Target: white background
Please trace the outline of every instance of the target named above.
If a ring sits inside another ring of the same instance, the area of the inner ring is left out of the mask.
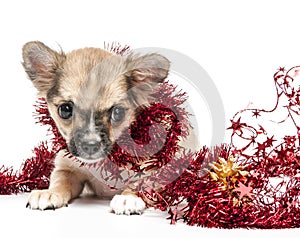
[[[275,90],[273,86],[272,76],[279,66],[291,67],[300,64],[300,4],[298,0],[266,1],[259,0],[243,1],[239,0],[181,1],[164,1],[160,0],[144,1],[75,1],[35,1],[31,0],[23,1],[10,0],[0,2],[0,27],[1,31],[0,58],[1,75],[0,100],[1,116],[0,123],[1,155],[0,164],[12,165],[18,168],[21,162],[29,156],[34,145],[45,138],[44,131],[34,124],[32,117],[32,105],[35,99],[35,90],[27,79],[21,64],[21,46],[28,41],[39,40],[57,49],[59,44],[65,51],[87,46],[102,47],[104,42],[118,41],[136,48],[143,47],[162,47],[176,50],[196,60],[210,75],[217,87],[223,100],[227,124],[235,112],[246,107],[250,101],[259,107],[272,108],[275,98]],[[145,216],[148,228],[134,224],[145,224],[138,218],[119,218],[109,215],[108,220],[111,224],[96,222],[93,216],[90,228],[88,215],[79,203],[79,215],[68,211],[64,219],[60,217],[61,212],[57,212],[59,219],[51,218],[49,213],[31,213],[24,208],[25,198],[5,197],[0,202],[1,213],[0,218],[1,233],[12,234],[26,228],[26,238],[29,233],[38,238],[38,233],[53,229],[62,233],[71,234],[81,228],[95,236],[102,236],[103,231],[109,237],[109,231],[114,232],[120,227],[135,230],[133,235],[143,237],[143,234],[150,235],[151,231],[170,232],[178,237],[190,236],[200,237],[206,233],[210,235],[214,233],[224,236],[230,236],[239,234],[252,236],[260,234],[269,235],[275,234],[275,231],[262,232],[254,231],[224,231],[189,228],[185,226],[170,227],[163,216],[153,219]],[[295,232],[299,234],[299,230],[285,231],[286,233]],[[105,217],[106,208],[100,208]],[[80,214],[85,214],[83,220]]]

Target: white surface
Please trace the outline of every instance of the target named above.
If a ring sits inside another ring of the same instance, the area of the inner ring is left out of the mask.
[[[190,1],[169,1],[153,0],[148,2],[142,1],[94,1],[90,0],[80,1],[64,1],[13,0],[0,2],[0,25],[1,29],[0,58],[1,71],[0,106],[1,110],[0,125],[1,139],[0,143],[1,153],[0,164],[12,165],[17,169],[21,162],[31,154],[31,149],[40,141],[45,139],[45,129],[35,125],[32,116],[32,105],[35,99],[35,91],[23,71],[21,64],[21,48],[26,41],[39,40],[56,48],[58,43],[66,51],[87,46],[103,47],[103,42],[117,41],[130,45],[134,48],[151,46],[171,48],[189,56],[198,62],[209,74],[217,86],[222,97],[226,113],[227,124],[234,113],[252,102],[259,107],[269,108],[273,106],[275,90],[273,86],[272,76],[279,66],[291,67],[300,64],[300,47],[299,18],[300,4],[298,0],[272,1],[253,0],[249,1],[232,0]],[[296,236],[300,234],[298,229],[281,231],[231,230],[206,229],[179,224],[171,226],[164,213],[148,212],[141,216],[118,216],[108,213],[108,202],[89,200],[80,200],[73,203],[70,207],[55,211],[32,211],[25,208],[26,201],[25,196],[0,196],[1,237],[55,237],[62,237],[61,233],[68,237],[86,235],[93,237],[157,237],[163,234],[167,237],[202,237],[206,236],[231,237],[246,237],[282,235]]]
[[[230,230],[218,229],[211,229],[192,226],[188,226],[179,222],[175,225],[169,225],[168,214],[163,212],[151,210],[147,210],[141,215],[133,215],[129,216],[123,215],[116,215],[109,212],[109,202],[89,197],[77,199],[67,207],[55,210],[50,210],[42,211],[25,209],[27,194],[15,196],[0,196],[1,226],[0,237],[26,237],[35,238],[41,237],[45,238],[78,237],[136,237],[140,238],[149,237],[179,238],[186,237],[190,238],[197,237],[268,237],[274,235],[290,237],[299,235],[300,229],[284,230],[257,230],[235,229]]]

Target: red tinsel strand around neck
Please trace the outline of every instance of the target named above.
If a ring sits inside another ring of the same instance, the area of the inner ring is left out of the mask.
[[[185,138],[188,136],[191,126],[188,120],[189,113],[181,106],[186,100],[186,93],[176,93],[176,87],[164,82],[152,96],[156,101],[146,108],[138,109],[137,117],[130,127],[118,140],[114,147],[112,152],[109,156],[109,159],[120,166],[126,166],[130,165],[131,170],[141,172],[139,165],[140,162],[151,159],[152,163],[148,167],[144,167],[143,170],[147,170],[160,167],[168,163],[179,149],[178,142],[180,138]],[[152,130],[150,135],[150,129]]]

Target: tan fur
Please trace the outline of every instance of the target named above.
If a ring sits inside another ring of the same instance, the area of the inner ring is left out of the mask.
[[[111,56],[111,53],[105,51],[98,48],[86,48],[82,49],[74,50],[66,55],[66,59],[63,65],[63,72],[62,77],[60,80],[60,91],[62,94],[62,99],[67,100],[73,98],[77,98],[78,89],[82,86],[93,68],[102,61],[106,58]]]

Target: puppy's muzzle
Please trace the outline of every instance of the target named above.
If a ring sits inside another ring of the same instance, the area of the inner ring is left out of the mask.
[[[109,154],[112,147],[112,144],[108,137],[107,133],[101,128],[96,128],[95,130],[85,129],[79,129],[74,133],[73,137],[68,144],[69,150],[74,156],[83,161],[88,162],[94,162],[100,160],[104,158]]]
[[[84,141],[79,144],[81,144],[81,148],[83,152],[84,152],[88,155],[91,156],[98,153],[99,151],[100,153],[101,146],[100,141]]]

